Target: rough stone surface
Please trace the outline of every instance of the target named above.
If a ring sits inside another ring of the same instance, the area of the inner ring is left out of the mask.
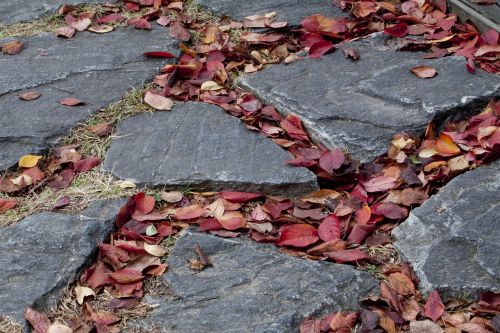
[[[172,299],[165,296],[149,297],[145,301],[159,305],[147,321],[151,326],[159,328],[159,332],[222,333],[240,333],[245,332],[260,333],[297,332],[302,319],[311,315],[318,315],[337,310],[352,310],[358,308],[358,299],[377,293],[378,282],[366,272],[359,271],[347,265],[319,262],[296,258],[279,252],[275,246],[238,238],[226,239],[189,230],[179,238],[168,260],[169,268],[168,273],[161,278],[169,284],[172,292],[179,298]],[[200,272],[194,271],[188,267],[187,259],[195,258],[194,248],[198,243],[213,265]]]
[[[221,109],[210,104],[194,103],[179,103],[169,112],[155,112],[151,114],[140,114],[123,121],[117,129],[118,138],[114,140],[106,156],[103,167],[106,171],[110,171],[116,176],[123,179],[131,179],[142,185],[181,187],[188,186],[192,188],[211,190],[229,189],[249,191],[258,191],[283,195],[295,195],[307,193],[317,189],[316,176],[307,169],[290,166],[285,163],[291,156],[270,140],[250,131],[236,118],[227,114]]]
[[[465,68],[465,59],[456,57],[449,57],[433,60],[422,59],[423,53],[395,51],[393,47],[384,45],[389,41],[380,35],[376,35],[347,45],[360,50],[361,58],[358,62],[346,58],[341,50],[325,56],[320,60],[308,58],[288,65],[276,65],[254,74],[243,77],[240,84],[245,88],[253,91],[264,100],[275,106],[284,114],[296,114],[303,120],[313,137],[329,147],[338,147],[347,149],[354,157],[363,161],[369,161],[385,152],[393,135],[400,132],[421,133],[430,119],[437,118],[441,120],[452,114],[460,115],[466,106],[468,112],[473,112],[490,97],[499,95],[500,85],[500,77],[479,70],[473,75],[469,74]],[[428,65],[433,67],[440,73],[432,79],[419,78],[411,73],[410,69],[420,65]]]
[[[500,160],[491,165],[482,167],[459,176],[446,185],[441,191],[412,212],[407,220],[394,230],[395,244],[405,259],[412,264],[421,281],[421,290],[429,292],[435,289],[442,290],[447,296],[472,297],[485,290],[500,291],[500,221],[498,212],[500,211]]]
[[[88,264],[95,252],[98,242],[105,240],[114,228],[114,218],[123,202],[119,200],[113,201],[98,201],[85,210],[78,213],[69,214],[56,212],[46,212],[33,215],[26,218],[14,225],[0,229],[0,315],[9,315],[19,322],[23,322],[25,307],[30,306],[40,310],[46,309],[54,304],[55,299],[61,296],[62,291],[71,280]]]
[[[300,21],[307,16],[320,13],[328,17],[341,16],[345,16],[348,14],[343,12],[338,8],[333,6],[331,0],[309,0],[306,2],[299,0],[251,0],[247,1],[235,0],[196,0],[199,4],[208,9],[217,12],[235,19],[240,20],[251,15],[260,15],[272,12],[277,12],[276,21],[287,21],[289,26],[296,26],[300,25]]]
[[[103,3],[107,1],[103,0],[28,0],[30,1],[22,0],[2,0],[0,3],[0,24],[9,25],[18,22],[34,19],[41,15],[51,12],[55,12],[59,7],[65,4],[71,4],[75,5],[85,3]]]
[[[118,99],[130,88],[139,86],[155,74],[162,61],[157,59],[147,59],[141,54],[149,50],[157,50],[174,49],[176,42],[168,36],[163,28],[156,28],[151,31],[142,31],[131,28],[123,28],[106,34],[81,33],[69,40],[46,34],[25,39],[25,48],[20,54],[13,56],[0,54],[0,67],[2,71],[0,85],[0,171],[14,165],[22,155],[38,153],[55,143],[73,127],[87,118],[92,113]],[[76,97],[87,103],[82,106],[71,107],[60,105],[57,100],[68,97]],[[41,97],[33,101],[23,101],[17,95],[27,91],[36,91],[42,93]]]

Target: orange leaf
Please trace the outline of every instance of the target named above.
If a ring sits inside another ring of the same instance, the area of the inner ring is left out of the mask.
[[[230,230],[235,230],[239,228],[244,227],[246,224],[246,220],[241,213],[237,212],[230,212],[223,215],[217,219],[218,221],[225,229]]]
[[[408,295],[412,295],[415,293],[415,289],[414,285],[412,281],[409,277],[404,274],[397,272],[389,275],[388,279],[389,285],[390,283],[391,288],[399,294],[404,296]]]
[[[437,149],[438,150],[440,155],[445,156],[456,155],[454,154],[460,153],[460,149],[453,141],[452,137],[445,133],[441,133],[438,140],[437,141],[436,145]]]

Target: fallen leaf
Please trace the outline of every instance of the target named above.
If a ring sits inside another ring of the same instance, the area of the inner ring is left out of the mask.
[[[132,26],[137,29],[144,30],[151,30],[152,28],[151,23],[146,20],[147,19],[137,18],[132,18],[127,21],[127,22],[128,25]]]
[[[68,206],[70,204],[70,200],[68,196],[64,196],[57,200],[57,201],[54,205],[53,209],[59,209]]]
[[[1,46],[2,52],[6,54],[13,55],[19,54],[22,50],[23,46],[23,43],[19,40],[14,40],[14,41],[6,43]]]
[[[410,322],[410,333],[443,333],[444,331],[439,325],[429,320],[426,320],[418,321],[415,320]]]
[[[90,288],[83,286],[77,285],[75,288],[75,293],[78,304],[83,304],[85,297],[94,296],[95,296],[95,292]]]
[[[68,106],[74,106],[83,105],[86,103],[78,99],[74,98],[65,98],[58,101],[58,102],[63,105]]]
[[[92,157],[84,159],[74,162],[74,171],[77,172],[86,172],[92,169],[101,164],[101,159],[96,157]]]
[[[155,94],[151,93],[149,90],[145,95],[144,100],[147,104],[158,110],[169,111],[171,110],[174,104],[174,102],[169,98]]]
[[[411,69],[411,71],[412,73],[421,78],[432,78],[436,76],[437,75],[437,71],[433,68],[429,66],[418,66]]]
[[[212,265],[209,259],[206,255],[201,248],[199,244],[196,244],[195,248],[195,252],[197,255],[202,265],[206,266],[210,266]]]
[[[109,122],[105,123],[87,126],[85,129],[90,132],[98,136],[99,137],[103,137],[109,135],[112,131],[113,127],[113,123],[112,122]]]
[[[146,52],[142,55],[149,57],[160,58],[172,59],[170,58],[176,58],[176,56],[171,53],[162,51],[152,51],[150,52]]]
[[[92,32],[101,34],[104,33],[108,33],[114,30],[115,29],[111,26],[107,25],[100,25],[94,24],[89,27],[88,30]]]
[[[340,222],[338,218],[334,214],[330,214],[325,218],[319,226],[317,231],[320,239],[326,242],[337,239],[340,239]]]
[[[309,50],[309,56],[312,58],[319,58],[329,51],[335,48],[334,47],[332,43],[332,42],[324,40],[323,40],[312,45]]]
[[[342,250],[330,252],[326,252],[325,255],[326,255],[330,258],[339,263],[349,262],[353,262],[358,261],[369,258],[367,254],[363,251],[359,249],[349,249],[347,250]]]
[[[177,208],[174,217],[177,219],[181,220],[185,220],[194,219],[199,217],[206,213],[206,209],[202,206],[198,204],[194,204],[186,207]]]
[[[48,329],[50,326],[50,321],[46,315],[39,312],[27,306],[24,317],[30,323],[33,328],[35,333],[46,333]]]
[[[343,152],[339,149],[334,149],[331,151],[325,151],[321,156],[319,160],[319,166],[324,170],[330,174],[333,174],[333,171],[339,169],[344,162],[345,160],[345,156]]]
[[[0,213],[12,209],[16,207],[18,202],[14,199],[8,199],[0,198]]]
[[[299,327],[300,333],[320,333],[321,331],[320,320],[316,318],[310,318],[303,320]]]
[[[438,291],[434,290],[435,291],[431,292],[424,307],[424,314],[435,322],[440,318],[444,311],[445,307],[441,301],[440,295],[439,295]]]
[[[29,101],[34,100],[40,97],[42,94],[38,92],[34,92],[34,91],[32,92],[28,92],[20,94],[19,97],[23,100]]]
[[[183,197],[183,193],[178,191],[169,191],[171,192],[162,191],[160,194],[161,199],[169,203],[175,203],[181,201]]]
[[[230,212],[223,215],[217,219],[218,221],[222,226],[223,227],[228,230],[235,230],[239,228],[244,227],[246,224],[246,220],[242,214],[238,212]]]
[[[396,179],[392,177],[384,176],[379,176],[371,179],[367,181],[362,183],[362,185],[367,192],[374,192],[385,191],[394,188],[396,185]]]
[[[34,155],[25,155],[21,157],[18,163],[18,166],[21,168],[31,168],[37,165],[38,161],[44,156]]]
[[[60,37],[70,38],[73,37],[76,32],[76,29],[72,27],[67,26],[59,28],[54,32],[55,36]]]
[[[213,81],[204,81],[201,86],[201,90],[214,91],[219,90],[224,88],[225,87]]]
[[[73,330],[69,327],[63,324],[59,323],[56,322],[56,323],[51,324],[46,333],[73,333]]]
[[[412,295],[415,294],[415,287],[411,279],[406,275],[399,272],[391,273],[388,277],[388,281],[391,288],[399,294],[404,296],[408,295]]]
[[[314,226],[307,224],[294,224],[290,225],[286,225],[280,228],[280,236],[278,242],[275,244],[279,246],[284,246],[305,247],[314,243],[319,239],[317,230]]]
[[[224,192],[220,192],[219,196],[224,199],[230,202],[235,203],[243,203],[251,201],[256,199],[262,196],[262,194],[260,193],[238,192],[236,191],[222,191]]]
[[[151,212],[154,208],[155,204],[155,200],[154,197],[147,195],[143,192],[138,192],[134,197],[135,203],[137,207],[143,214],[147,214]]]
[[[354,48],[346,48],[342,50],[346,58],[350,58],[354,60],[356,60],[360,59],[360,55],[358,50]]]
[[[152,255],[157,257],[161,257],[165,255],[166,254],[166,250],[165,250],[159,245],[151,245],[147,243],[144,243],[144,250],[148,253]]]

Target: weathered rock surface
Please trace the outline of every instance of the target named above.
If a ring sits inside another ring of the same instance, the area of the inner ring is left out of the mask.
[[[160,332],[222,333],[261,332],[271,333],[284,332],[297,332],[302,319],[308,316],[324,314],[330,311],[354,309],[358,308],[358,300],[371,294],[377,293],[378,282],[367,273],[356,270],[350,266],[295,258],[279,252],[278,248],[268,244],[257,243],[250,240],[237,238],[226,239],[189,230],[179,238],[168,260],[169,270],[162,278],[171,286],[171,291],[179,297],[175,300],[167,297],[149,297],[144,301],[159,305],[146,322],[152,327],[157,327]],[[187,259],[197,258],[193,250],[198,243],[202,250],[209,258],[213,266],[199,272],[189,269]]]
[[[276,65],[254,74],[246,76],[240,81],[241,86],[254,92],[269,104],[274,105],[284,114],[295,114],[299,116],[314,138],[327,146],[345,148],[357,159],[368,161],[384,153],[393,135],[400,132],[421,133],[431,119],[436,118],[441,120],[451,115],[460,116],[464,111],[473,112],[490,97],[500,95],[500,77],[479,70],[473,75],[469,74],[465,68],[465,59],[457,57],[449,57],[432,60],[422,59],[423,53],[395,51],[393,47],[384,45],[390,40],[380,35],[351,43],[346,46],[360,50],[361,58],[358,62],[346,58],[341,50],[325,56],[320,60],[308,58],[288,65]],[[419,78],[411,73],[410,69],[420,65],[428,65],[433,67],[440,73],[432,79]]]
[[[40,310],[46,309],[54,304],[56,298],[60,297],[63,289],[89,262],[96,251],[97,244],[106,239],[114,228],[114,218],[123,202],[120,200],[96,202],[84,211],[71,214],[55,212],[46,212],[33,215],[26,218],[14,225],[0,229],[0,315],[9,315],[19,322],[23,322],[25,307],[30,306]]]
[[[231,189],[249,191],[258,191],[283,195],[295,195],[307,193],[317,189],[316,176],[307,169],[290,166],[284,163],[292,157],[270,140],[250,131],[236,118],[227,114],[221,109],[213,105],[200,103],[179,103],[169,112],[155,112],[151,114],[140,114],[125,120],[117,129],[118,138],[114,140],[106,156],[103,167],[105,171],[110,171],[116,176],[123,179],[131,179],[142,185],[185,187],[210,190]]]
[[[0,54],[0,68],[2,68],[2,80],[0,80],[0,164],[0,171],[13,166],[23,154],[38,153],[55,143],[73,127],[94,112],[123,96],[129,88],[139,86],[155,74],[162,61],[157,59],[147,59],[142,55],[144,51],[174,49],[176,42],[168,36],[163,28],[158,28],[151,31],[142,31],[130,28],[123,28],[106,34],[80,33],[72,39],[63,39],[47,34],[26,38],[24,49],[20,54],[13,56]],[[60,105],[57,101],[67,97],[74,97],[84,101],[86,105],[73,107]],[[33,101],[23,101],[17,95],[27,91],[36,91],[42,93],[41,97]]]
[[[22,0],[9,0],[7,1],[0,1],[0,24],[9,25],[18,22],[34,19],[41,15],[51,12],[55,12],[59,7],[65,4],[70,4],[75,5],[85,3],[105,3],[105,0],[28,0],[30,1]]]
[[[406,260],[412,264],[421,281],[421,290],[429,292],[435,289],[442,290],[447,296],[462,297],[475,297],[478,292],[487,290],[500,291],[500,224],[499,214],[500,208],[500,160],[491,165],[483,166],[459,176],[446,185],[439,193],[432,197],[421,206],[412,211],[408,219],[393,231],[396,246]]]
[[[277,12],[276,21],[287,21],[289,26],[296,26],[300,25],[300,21],[307,16],[319,13],[328,17],[341,16],[346,16],[347,14],[338,8],[333,6],[331,0],[309,0],[306,2],[299,0],[251,0],[247,1],[235,0],[196,0],[200,5],[208,9],[230,17],[234,19],[239,20],[251,15],[260,15],[272,12]]]

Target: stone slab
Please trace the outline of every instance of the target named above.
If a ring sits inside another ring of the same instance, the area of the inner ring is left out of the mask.
[[[277,12],[276,21],[287,21],[289,26],[294,27],[299,26],[302,19],[308,16],[316,14],[322,14],[328,17],[348,16],[348,14],[333,6],[331,0],[307,0],[307,2],[299,0],[251,0],[247,1],[235,0],[196,0],[200,5],[210,10],[230,17],[237,20],[241,20],[247,16],[256,15],[260,15],[272,12]]]
[[[177,299],[157,296],[145,298],[146,302],[159,305],[145,322],[158,332],[165,333],[203,333],[207,332],[216,333],[282,333],[297,332],[301,321],[310,315],[320,315],[337,310],[358,310],[358,300],[378,292],[378,281],[366,272],[359,271],[350,266],[325,262],[318,262],[294,257],[281,253],[275,246],[240,238],[226,239],[207,234],[198,233],[190,229],[177,240],[172,253],[168,258],[169,270],[161,279],[169,284],[171,292],[176,295]],[[197,243],[213,265],[200,272],[189,269],[187,260],[196,258],[194,250]]]
[[[27,0],[2,0],[0,3],[0,24],[4,25],[8,25],[24,21],[35,19],[44,14],[51,12],[56,12],[58,8],[65,4],[69,4],[76,5],[86,3],[105,3],[105,0]]]
[[[0,80],[0,135],[0,171],[15,165],[22,155],[39,153],[54,144],[72,128],[98,110],[121,98],[132,87],[139,87],[156,73],[163,60],[147,59],[142,55],[144,51],[157,50],[169,50],[175,52],[176,42],[168,36],[163,28],[156,28],[151,31],[142,31],[131,28],[121,28],[106,34],[96,34],[88,32],[79,33],[72,39],[63,39],[47,34],[25,38],[25,48],[20,54],[13,56],[0,54],[0,68],[2,68],[2,80]],[[86,104],[82,106],[71,107],[60,105],[57,101],[67,97],[74,97],[83,100]],[[42,93],[41,97],[32,101],[23,101],[17,95],[27,91],[36,91]]]
[[[117,128],[117,136],[107,153],[103,165],[103,169],[122,179],[131,179],[141,185],[151,186],[188,187],[199,190],[217,190],[228,189],[260,192],[292,196],[311,192],[318,188],[315,175],[307,169],[286,165],[286,161],[293,157],[268,139],[248,130],[241,121],[216,106],[204,103],[178,103],[170,112],[155,112],[151,114],[140,114],[124,120]]]
[[[469,298],[473,299],[479,292],[488,290],[500,292],[500,221],[499,217],[500,205],[500,160],[491,165],[480,167],[457,177],[449,183],[420,207],[413,210],[408,219],[393,231],[396,247],[405,259],[412,264],[421,281],[421,290],[427,293],[435,289],[443,291],[447,296]]]
[[[7,315],[12,317],[18,322],[24,322],[24,312],[27,305],[39,310],[45,310],[54,305],[57,298],[61,296],[63,290],[72,279],[76,278],[78,273],[88,265],[96,253],[97,244],[107,238],[114,228],[114,218],[122,204],[122,200],[94,202],[89,208],[77,213],[45,212],[29,216],[14,225],[0,229],[0,315]]]
[[[241,87],[252,91],[267,103],[276,106],[281,113],[298,115],[303,121],[313,138],[331,148],[338,147],[346,149],[354,157],[362,161],[368,161],[379,156],[385,152],[394,134],[401,132],[422,133],[429,121],[434,118],[440,121],[451,115],[458,117],[466,113],[472,113],[484,106],[489,97],[500,96],[500,77],[478,70],[473,76],[465,69],[466,60],[458,57],[448,57],[432,60],[422,59],[424,53],[395,51],[393,46],[387,44],[389,39],[378,34],[365,39],[347,44],[347,47],[357,48],[360,52],[361,58],[358,62],[345,58],[342,51],[338,50],[319,59],[307,58],[288,65],[275,65],[254,74],[244,76],[240,82]],[[440,73],[432,79],[419,78],[411,73],[410,69],[422,65],[433,66]]]

